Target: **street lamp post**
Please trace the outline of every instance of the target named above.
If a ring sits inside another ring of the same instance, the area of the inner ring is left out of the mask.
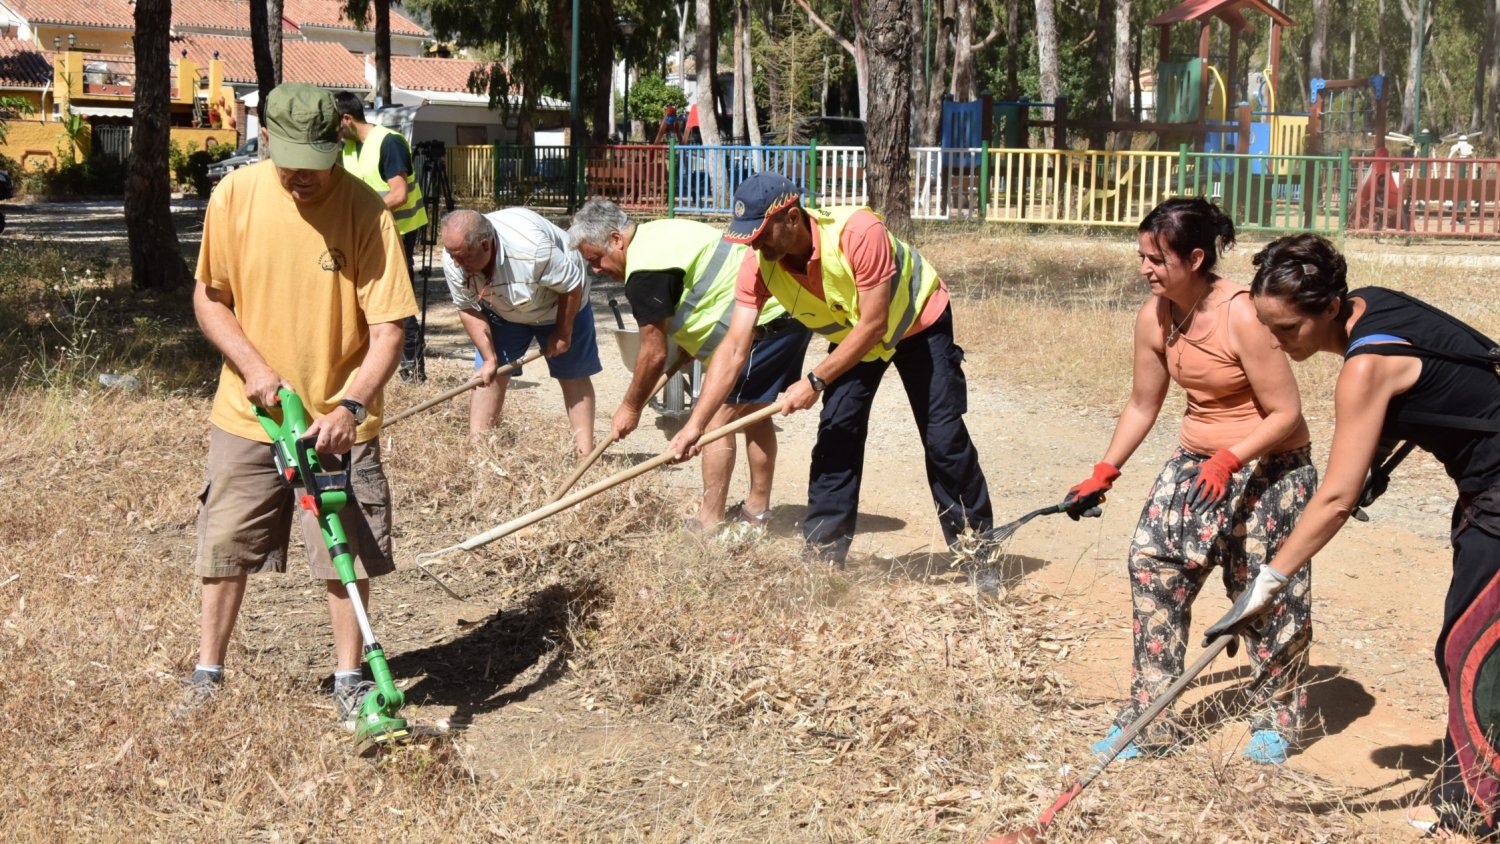
[[[622,35],[622,47],[624,66],[623,76],[624,82],[624,97],[623,102],[625,122],[624,138],[628,142],[632,133],[632,122],[629,107],[630,68],[629,45],[629,40],[638,27],[639,21],[628,15],[619,15],[616,20],[617,26]]]

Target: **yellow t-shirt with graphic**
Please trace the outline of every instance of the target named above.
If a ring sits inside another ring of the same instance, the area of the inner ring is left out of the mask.
[[[208,287],[226,290],[233,296],[232,310],[248,339],[262,357],[300,395],[314,419],[334,409],[352,383],[369,347],[369,324],[400,321],[418,312],[394,220],[377,193],[341,168],[334,168],[328,190],[313,203],[297,203],[281,184],[273,163],[265,161],[231,172],[214,191],[208,203],[196,278]],[[269,441],[246,394],[241,374],[225,360],[209,421],[224,431],[244,438]],[[368,419],[356,430],[357,443],[379,436],[383,398],[378,393],[367,400]]]

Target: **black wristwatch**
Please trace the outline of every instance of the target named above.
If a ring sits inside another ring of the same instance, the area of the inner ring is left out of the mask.
[[[808,372],[806,376],[807,380],[815,392],[822,393],[827,387],[827,382],[812,372]]]
[[[350,399],[340,401],[340,405],[349,411],[352,415],[356,424],[362,424],[366,421],[368,414],[364,405],[357,401]]]

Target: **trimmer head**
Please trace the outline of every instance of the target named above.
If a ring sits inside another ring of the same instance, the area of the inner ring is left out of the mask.
[[[380,714],[362,714],[356,728],[355,739],[357,749],[360,754],[367,754],[384,747],[404,743],[412,738],[412,731],[404,719]]]
[[[379,747],[403,742],[411,738],[412,732],[406,721],[396,715],[405,702],[398,689],[394,698],[376,689],[364,697],[356,723],[355,740],[360,752],[364,753]]]

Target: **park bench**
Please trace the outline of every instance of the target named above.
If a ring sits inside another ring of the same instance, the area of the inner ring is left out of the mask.
[[[1471,218],[1479,221],[1500,219],[1500,177],[1450,175],[1445,172],[1427,175],[1413,174],[1401,179],[1400,206],[1404,210],[1405,227],[1409,229],[1417,227],[1415,218],[1419,215],[1426,220],[1435,220],[1440,224],[1466,225]]]

